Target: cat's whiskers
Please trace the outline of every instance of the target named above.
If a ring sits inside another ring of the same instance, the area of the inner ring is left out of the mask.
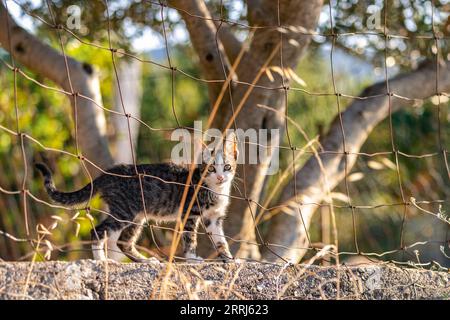
[[[243,183],[245,181],[241,178],[237,177],[236,176],[235,174],[234,180],[237,180]]]
[[[240,196],[244,196],[243,195],[239,187],[238,186],[237,182],[236,181],[232,181],[232,185],[235,189],[236,190],[239,192]]]

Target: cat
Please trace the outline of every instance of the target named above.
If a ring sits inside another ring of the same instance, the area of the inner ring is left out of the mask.
[[[141,233],[147,218],[159,221],[176,221],[190,170],[185,166],[169,163],[137,165],[137,171],[141,174],[142,188],[134,165],[117,165],[103,173],[92,182],[77,191],[71,192],[58,191],[53,184],[51,171],[43,164],[39,163],[35,166],[43,175],[45,188],[50,198],[55,202],[68,207],[79,207],[87,202],[94,194],[99,193],[102,199],[109,207],[109,215],[91,231],[93,257],[97,260],[105,260],[109,258],[118,261],[124,255],[134,262],[157,262],[156,258],[147,258],[138,251],[135,245]],[[205,176],[185,224],[181,239],[185,260],[191,263],[204,261],[196,255],[197,240],[197,229],[202,218],[206,232],[212,239],[220,259],[225,262],[233,260],[223,230],[223,222],[229,202],[229,197],[232,181],[236,172],[238,152],[236,137],[233,133],[228,135],[221,147],[212,152],[212,159],[195,166],[185,202],[182,211],[181,222],[184,219],[195,190],[204,172]],[[145,198],[145,209],[142,203]]]

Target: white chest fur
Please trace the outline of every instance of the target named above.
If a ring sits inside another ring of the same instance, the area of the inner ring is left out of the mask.
[[[226,210],[229,204],[230,198],[229,198],[231,186],[231,182],[230,184],[229,182],[222,185],[216,187],[212,190],[217,194],[218,197],[217,202],[214,206],[211,207],[205,212],[202,214],[206,217],[213,216],[222,216],[226,215]]]

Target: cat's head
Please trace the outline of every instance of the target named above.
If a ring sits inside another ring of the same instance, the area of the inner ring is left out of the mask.
[[[219,147],[212,151],[208,152],[208,156],[203,157],[203,161],[200,167],[202,173],[206,171],[204,181],[209,187],[214,189],[218,188],[220,189],[228,184],[229,186],[235,175],[237,167],[238,152],[238,148],[236,136],[234,133],[229,133],[225,139],[224,143]]]

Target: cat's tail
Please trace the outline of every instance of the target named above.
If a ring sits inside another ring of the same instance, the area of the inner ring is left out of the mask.
[[[78,191],[70,192],[62,192],[57,190],[53,182],[52,178],[52,174],[48,167],[42,163],[38,163],[34,166],[40,171],[44,178],[44,185],[47,192],[51,199],[55,202],[65,206],[72,207],[76,207],[76,206],[87,202],[97,191],[95,180],[93,184],[89,183]],[[91,191],[92,185],[94,186],[92,193]]]

